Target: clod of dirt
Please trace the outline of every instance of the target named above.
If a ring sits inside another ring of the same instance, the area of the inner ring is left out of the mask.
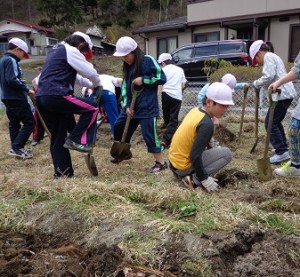
[[[253,124],[248,124],[244,126],[243,130],[245,133],[250,132],[251,132],[255,129],[254,128]]]
[[[236,137],[236,135],[227,128],[221,125],[215,130],[214,136],[218,141],[222,143],[226,143],[230,142],[235,141]]]
[[[247,173],[249,172],[242,171],[236,168],[231,168],[233,169],[224,170],[216,174],[216,179],[218,179],[218,183],[221,187],[225,187],[229,185],[233,186],[237,186],[240,181],[243,180],[248,180],[252,178],[251,174]]]

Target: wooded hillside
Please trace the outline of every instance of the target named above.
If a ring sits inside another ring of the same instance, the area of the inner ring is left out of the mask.
[[[161,22],[181,16],[186,15],[187,0],[67,0],[0,0],[1,7],[0,14],[0,20],[9,18],[32,22],[47,27],[53,28],[57,31],[56,36],[60,39],[64,37],[66,33],[71,32],[76,29],[84,31],[88,27],[95,25],[102,28],[108,42],[114,43],[119,36],[124,34],[128,34],[134,29],[138,27]]]

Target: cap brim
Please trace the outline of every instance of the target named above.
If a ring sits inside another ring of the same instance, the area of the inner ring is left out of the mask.
[[[215,102],[222,105],[234,106],[234,102],[232,101],[220,101],[212,100]]]
[[[91,49],[89,49],[89,51],[84,55],[87,60],[88,60],[92,59],[93,55],[93,53]]]
[[[124,53],[118,52],[116,52],[112,55],[118,57],[123,57],[129,54],[130,52],[126,54]]]

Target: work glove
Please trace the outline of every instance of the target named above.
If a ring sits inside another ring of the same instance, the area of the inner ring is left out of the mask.
[[[217,185],[219,184],[215,182],[218,181],[218,180],[209,176],[208,178],[202,181],[201,182],[201,183],[205,189],[209,192],[214,192],[218,191],[219,186]]]

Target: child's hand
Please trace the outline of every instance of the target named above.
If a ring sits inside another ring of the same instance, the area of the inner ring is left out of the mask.
[[[143,82],[142,77],[139,77],[135,78],[132,82],[134,85],[139,86],[143,85]]]
[[[28,92],[29,97],[31,93],[33,96],[34,94],[34,90],[30,89]]]
[[[129,106],[126,110],[127,115],[131,117],[132,118],[134,114],[134,111],[132,110],[130,110]]]

